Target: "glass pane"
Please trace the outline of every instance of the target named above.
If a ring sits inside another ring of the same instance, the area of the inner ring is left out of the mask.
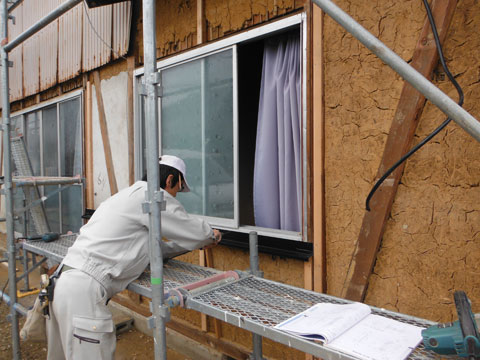
[[[83,209],[82,200],[82,185],[74,185],[62,191],[61,195],[62,201],[62,232],[65,233],[69,231],[78,232],[82,224],[82,218],[81,218]]]
[[[16,187],[13,191],[13,203],[14,209],[20,209],[24,207],[25,206],[24,201],[23,202],[24,196],[23,189],[20,187]],[[19,214],[19,219],[15,221],[14,222],[14,227],[15,231],[20,233],[23,235],[27,235],[27,231],[25,231],[24,225],[27,221],[23,218],[25,214],[26,213],[21,213],[23,214]],[[28,216],[28,211],[26,215]]]
[[[40,176],[41,174],[40,142],[40,122],[39,117],[37,112],[26,114],[25,128],[25,139],[28,156],[31,164],[34,176]]]
[[[189,212],[202,215],[234,219],[233,142],[233,100],[232,49],[170,68],[162,71],[162,84],[164,92],[162,99],[161,118],[161,138],[162,154],[177,155],[185,161],[187,168],[187,179],[191,189],[191,193],[179,194],[179,199]]]
[[[25,131],[24,138],[28,156],[32,169],[34,176],[41,176],[41,172],[40,131],[40,119],[39,112],[33,112],[25,115]],[[35,232],[33,220],[29,211],[27,213],[28,234],[30,235]]]
[[[61,176],[65,176],[70,177],[82,174],[82,153],[81,112],[81,104],[80,97],[78,97],[59,104],[60,108],[60,168]],[[69,231],[77,232],[82,225],[83,199],[83,192],[81,186],[74,185],[62,191],[60,195],[62,214],[62,233]]]
[[[81,118],[80,97],[60,103],[60,143],[61,165],[61,176],[65,176],[69,177],[82,174],[82,169],[81,122]]]
[[[11,118],[11,137],[17,137],[23,135],[23,116],[15,116]],[[14,209],[19,209],[25,206],[23,199],[24,199],[24,195],[22,187],[15,187],[13,190],[13,197]],[[21,233],[26,236],[27,232],[24,227],[25,219],[23,218],[24,214],[20,214],[18,220],[14,221],[14,227],[15,231]],[[15,161],[12,160],[11,165],[12,176],[17,176],[19,175],[16,168]]]
[[[42,133],[43,141],[44,167],[44,176],[59,176],[58,167],[58,147],[57,120],[57,113],[56,104],[42,111]]]
[[[60,219],[59,194],[57,193],[46,200],[44,204],[46,214],[48,223],[51,231],[56,232],[61,232],[60,225]],[[44,186],[44,194],[47,196],[54,191],[58,189],[58,185],[50,185],[48,186]]]
[[[11,117],[11,137],[17,137],[23,135],[23,119],[22,115],[17,116]]]
[[[16,116],[11,118],[11,129],[10,134],[11,138],[17,137],[23,135],[23,118],[20,114],[20,116]],[[17,170],[16,166],[15,161],[11,160],[11,169],[13,176],[18,176]]]
[[[42,133],[43,160],[43,172],[44,176],[59,176],[58,157],[58,139],[57,110],[57,106],[54,105],[42,110]],[[45,202],[45,210],[47,218],[51,231],[56,232],[60,232],[60,203],[59,194],[55,194],[47,199]],[[48,195],[57,189],[58,185],[44,186],[44,194]]]

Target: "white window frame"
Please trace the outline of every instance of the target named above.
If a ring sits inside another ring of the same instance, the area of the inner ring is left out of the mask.
[[[22,132],[25,133],[25,123],[26,119],[24,115],[38,111],[38,115],[40,120],[40,137],[39,135],[40,149],[44,149],[43,148],[43,127],[42,110],[52,105],[56,105],[57,119],[57,144],[60,144],[59,121],[59,107],[60,103],[64,102],[77,97],[80,99],[80,104],[81,130],[82,144],[84,137],[83,128],[84,116],[84,105],[83,90],[76,90],[60,96],[10,114],[10,118],[22,116]],[[62,202],[59,200],[59,211],[60,231],[63,232],[63,219]],[[43,150],[40,150],[40,176],[44,176],[44,157]],[[72,186],[81,186],[82,188],[81,204],[82,208],[82,213],[85,208],[84,191],[83,184],[75,184]],[[83,147],[82,149],[82,174],[83,176],[84,166],[84,160]],[[58,155],[57,161],[60,170],[60,159],[61,155],[59,150]]]
[[[233,60],[233,81],[234,113],[233,117],[234,137],[234,217],[233,221],[227,221],[222,224],[220,218],[195,215],[205,219],[220,229],[246,233],[254,230],[260,235],[268,236],[293,240],[300,240],[307,241],[307,148],[306,141],[307,117],[306,72],[307,56],[306,52],[307,46],[307,26],[305,13],[300,13],[232,36],[198,48],[193,49],[157,62],[157,69],[164,69],[201,58],[222,51],[232,48],[234,53]],[[302,149],[302,199],[302,232],[296,232],[251,226],[239,225],[238,150],[238,97],[236,44],[257,40],[263,37],[270,36],[300,25],[300,32],[302,48],[302,67],[301,71],[302,81],[302,122],[301,127]],[[139,68],[134,71],[134,90],[135,128],[134,140],[135,144],[135,175],[137,179],[142,178],[142,148],[140,115],[139,86],[139,79],[144,75],[144,68]],[[161,153],[161,140],[159,140],[159,153]],[[160,113],[158,118],[161,125]],[[159,133],[162,127],[159,126]]]
[[[181,61],[173,63],[167,63],[163,66],[163,62],[159,62],[157,69],[166,70],[189,62],[196,61],[221,52],[231,50],[232,52],[232,75],[233,95],[232,93],[233,101],[233,156],[234,200],[234,215],[233,219],[229,219],[196,214],[195,215],[220,228],[237,229],[239,226],[239,206],[238,161],[238,88],[237,65],[237,52],[236,45],[232,45],[224,48],[219,49],[191,58],[185,59]],[[158,151],[160,155],[162,154],[161,131],[161,117],[160,112],[162,99],[160,96],[159,101],[159,125],[158,129],[159,147]]]

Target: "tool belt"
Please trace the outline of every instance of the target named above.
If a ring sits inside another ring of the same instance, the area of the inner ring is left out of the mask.
[[[42,305],[45,317],[49,318],[49,304],[53,301],[54,297],[54,293],[55,285],[56,281],[64,271],[75,269],[71,267],[62,263],[61,263],[53,274],[49,277],[45,275],[45,277],[42,276],[41,284],[42,288],[39,295],[41,305]]]

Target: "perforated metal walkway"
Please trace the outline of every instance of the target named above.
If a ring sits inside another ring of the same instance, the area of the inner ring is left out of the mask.
[[[349,355],[341,353],[325,347],[320,344],[277,330],[274,326],[287,319],[307,309],[315,304],[324,302],[341,304],[350,303],[346,300],[278,283],[239,272],[240,279],[203,291],[186,292],[185,307],[211,316],[238,327],[310,354],[326,359],[357,359]],[[170,260],[165,264],[164,275],[165,292],[223,273],[220,271],[174,260]],[[67,252],[68,247],[75,241],[76,235],[67,235],[54,242],[49,243],[37,242],[27,242],[23,244],[24,249],[60,262]],[[432,322],[372,307],[372,313],[415,325],[423,327],[432,326]],[[151,297],[149,273],[145,272],[127,288],[146,297]],[[407,358],[413,360],[436,359],[453,359],[457,357],[443,357],[428,351],[420,344]]]

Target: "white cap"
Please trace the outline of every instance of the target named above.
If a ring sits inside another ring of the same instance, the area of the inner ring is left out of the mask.
[[[162,155],[159,159],[159,164],[167,165],[176,169],[182,173],[183,179],[184,184],[182,192],[190,192],[190,189],[187,182],[186,177],[186,166],[183,160],[178,157],[171,155]]]

